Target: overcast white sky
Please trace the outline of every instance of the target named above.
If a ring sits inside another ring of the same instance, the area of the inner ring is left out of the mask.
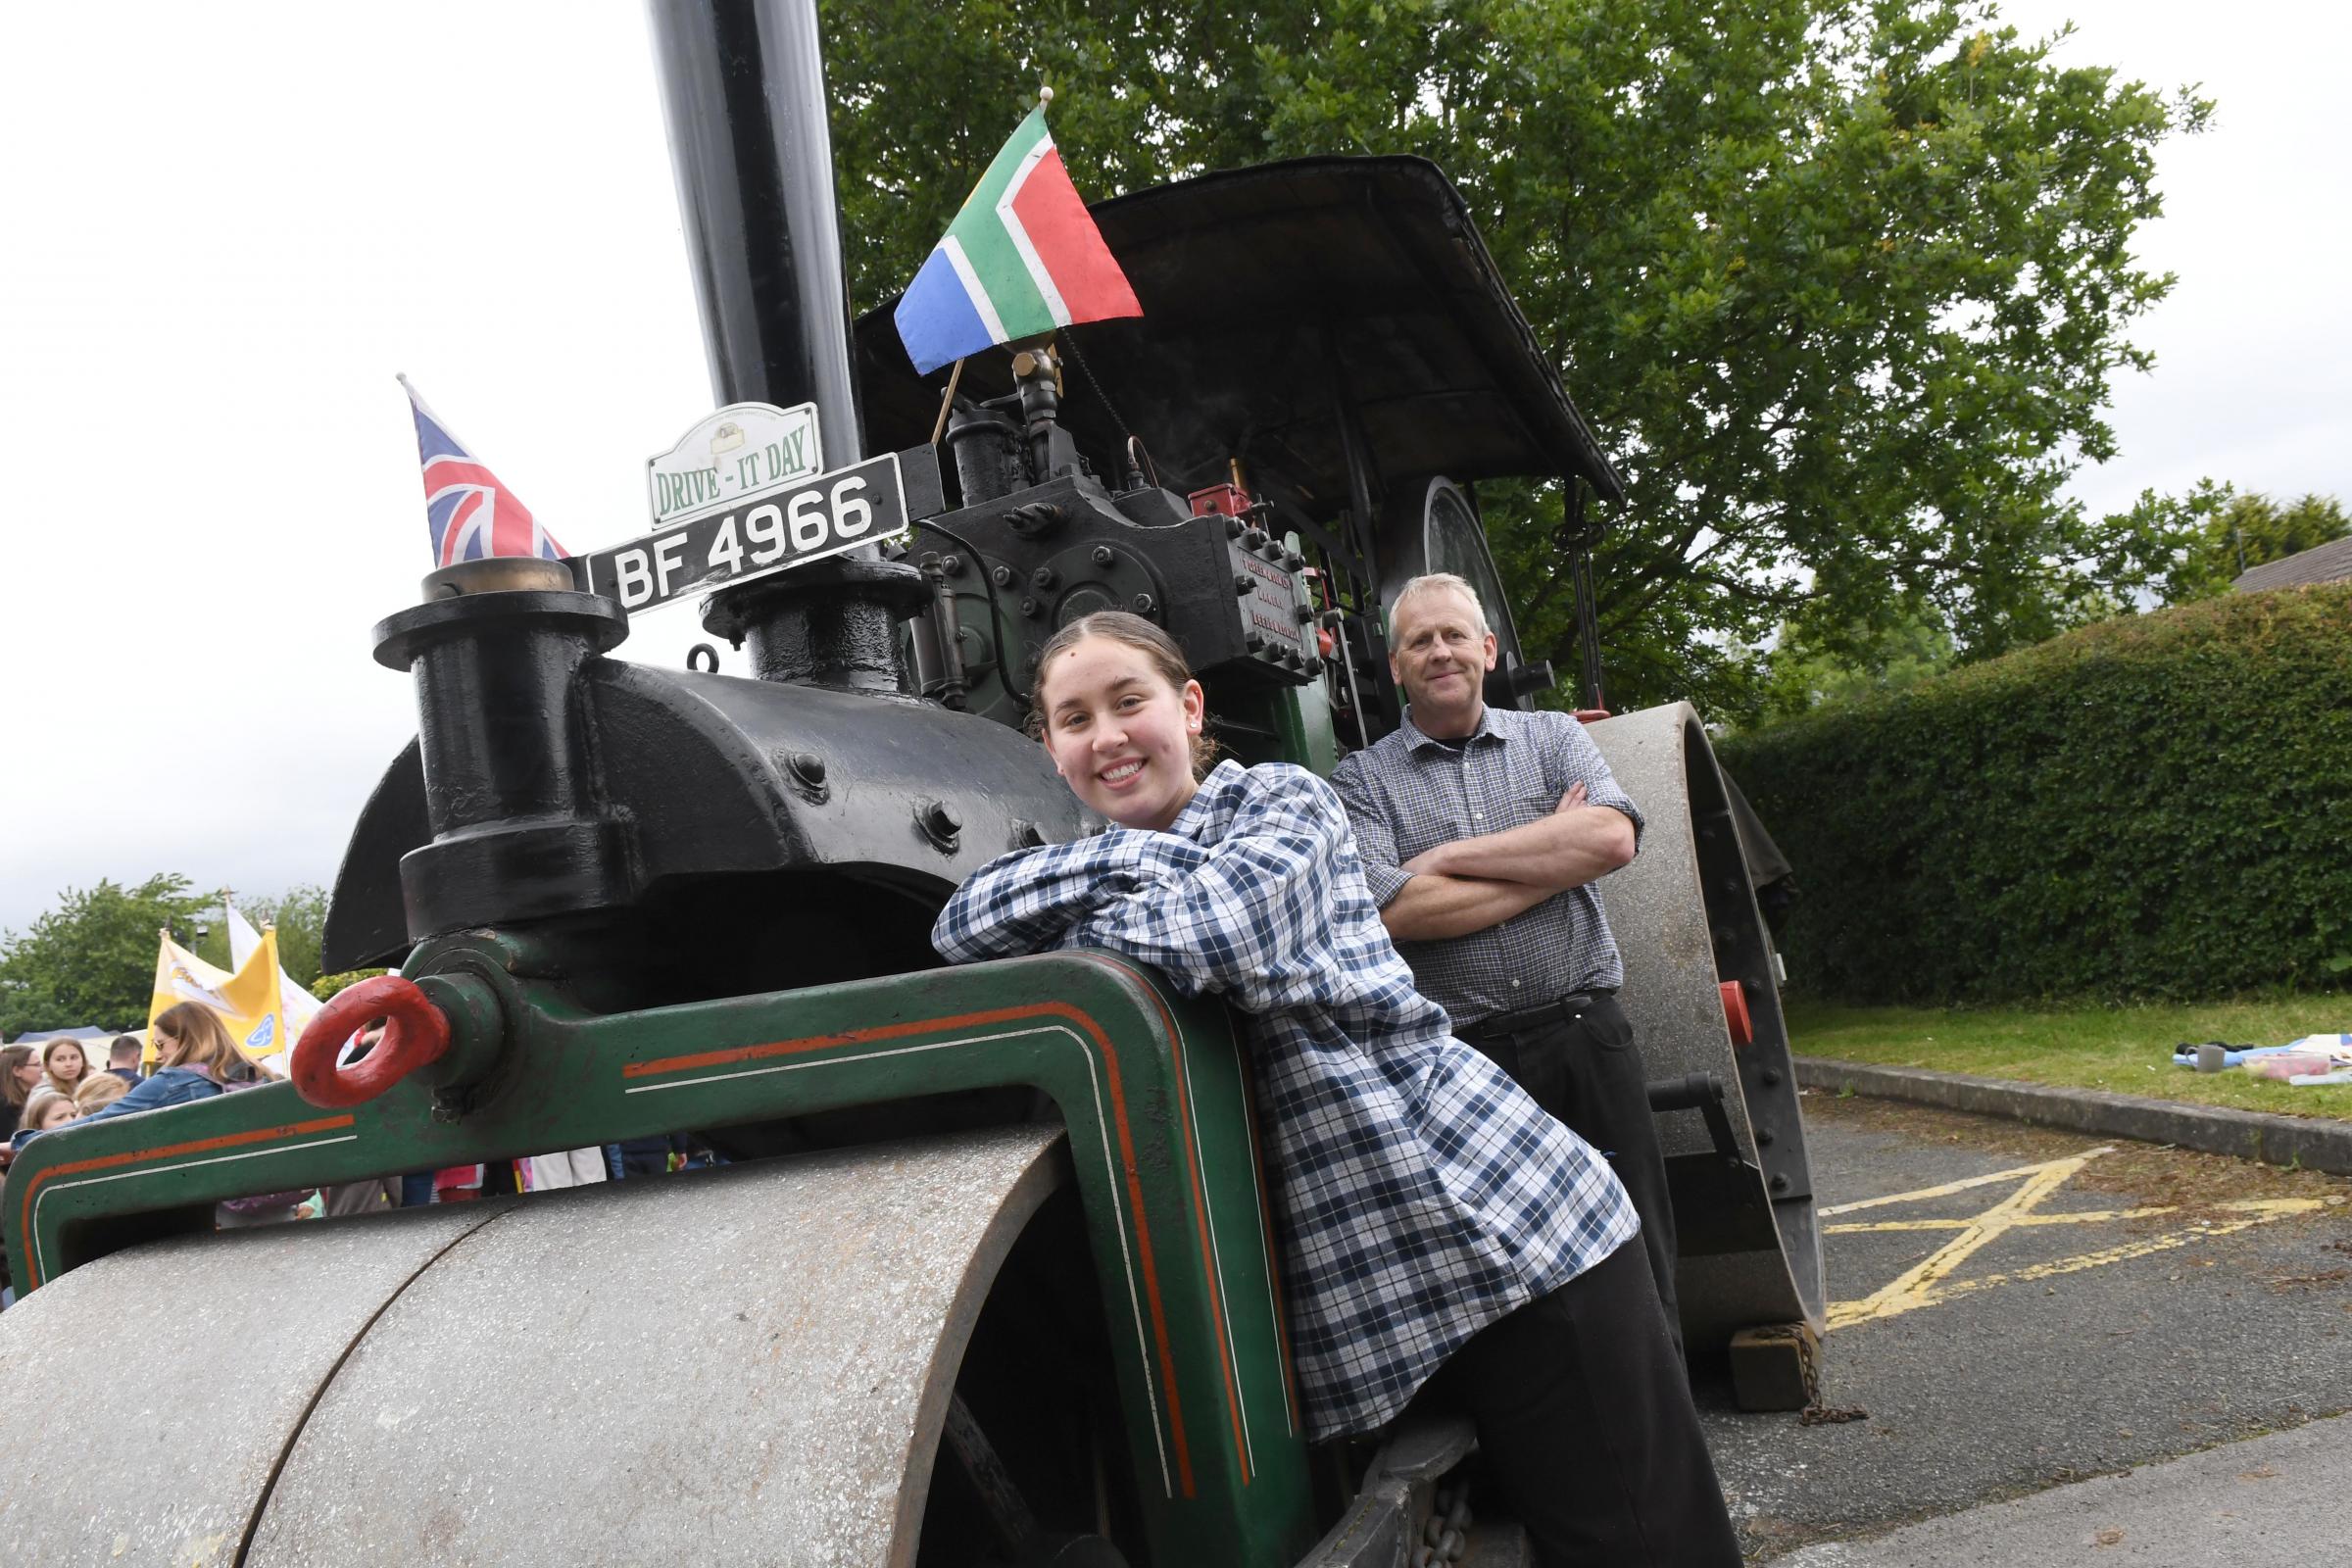
[[[711,408],[642,9],[626,0],[406,0],[390,5],[118,3],[101,6],[16,5],[0,15],[0,925],[21,929],[64,888],[171,870],[257,894],[330,878],[368,789],[415,727],[408,682],[371,662],[369,625],[410,602],[430,561],[401,370],[571,550],[592,551],[647,529],[642,464]],[[2198,79],[2223,103],[2217,129],[2162,155],[2169,213],[2138,249],[2182,281],[2138,333],[2161,368],[2122,386],[2114,414],[2125,454],[2076,487],[2098,510],[2210,474],[2270,492],[2352,494],[2352,326],[2340,271],[2352,245],[2352,183],[2340,153],[2338,79],[2351,30],[2342,8],[2251,0],[2230,7],[2118,0],[2015,0],[2002,13],[2030,33],[2080,22],[2063,57],[2168,85]],[[675,665],[702,633],[687,603],[640,619],[621,656]]]

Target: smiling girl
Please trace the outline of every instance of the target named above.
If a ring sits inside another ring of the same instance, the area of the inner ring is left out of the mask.
[[[1205,766],[1203,695],[1172,639],[1146,620],[1114,611],[1074,621],[1046,645],[1031,715],[1054,767],[1083,802],[1116,825],[1099,837],[1004,856],[966,881],[938,919],[932,941],[951,961],[971,961],[1068,947],[1103,948],[1156,966],[1179,993],[1218,993],[1241,1011],[1265,1126],[1294,1357],[1310,1440],[1367,1432],[1393,1419],[1420,1391],[1474,1417],[1484,1452],[1547,1564],[1737,1565],[1739,1552],[1643,1256],[1630,1200],[1600,1155],[1545,1114],[1483,1055],[1451,1039],[1446,1013],[1419,994],[1379,920],[1341,804],[1322,779],[1290,764]]]

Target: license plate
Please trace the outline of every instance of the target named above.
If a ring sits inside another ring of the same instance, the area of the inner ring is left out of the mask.
[[[732,508],[570,562],[574,580],[581,590],[612,598],[633,613],[679,598],[765,576],[803,564],[904,535],[908,527],[907,497],[899,455],[893,452],[745,501]]]

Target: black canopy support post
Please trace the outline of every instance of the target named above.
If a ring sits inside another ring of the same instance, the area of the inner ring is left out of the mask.
[[[673,165],[714,391],[720,403],[814,404],[825,469],[846,468],[864,457],[815,0],[651,0],[652,23]],[[929,601],[918,572],[864,548],[712,597],[706,610],[705,628],[748,649],[759,676],[890,695],[906,689],[895,621]]]
[[[1562,479],[1565,491],[1563,535],[1570,544],[1575,612],[1581,660],[1582,708],[1594,711],[1606,707],[1602,690],[1596,604],[1592,573],[1592,554],[1599,530],[1588,525],[1584,480],[1572,474]]]
[[[1377,516],[1382,498],[1377,468],[1371,460],[1368,439],[1341,359],[1340,336],[1325,318],[1319,333],[1333,416],[1340,438],[1348,493],[1348,525],[1341,534],[1351,559],[1344,564],[1357,579],[1353,586],[1360,608],[1376,616],[1379,570],[1376,555]]]

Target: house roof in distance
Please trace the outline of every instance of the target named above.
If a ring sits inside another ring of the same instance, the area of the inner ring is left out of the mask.
[[[2352,580],[2352,534],[2285,558],[2251,568],[2233,580],[2230,587],[2237,592],[2253,592],[2287,586]]]

